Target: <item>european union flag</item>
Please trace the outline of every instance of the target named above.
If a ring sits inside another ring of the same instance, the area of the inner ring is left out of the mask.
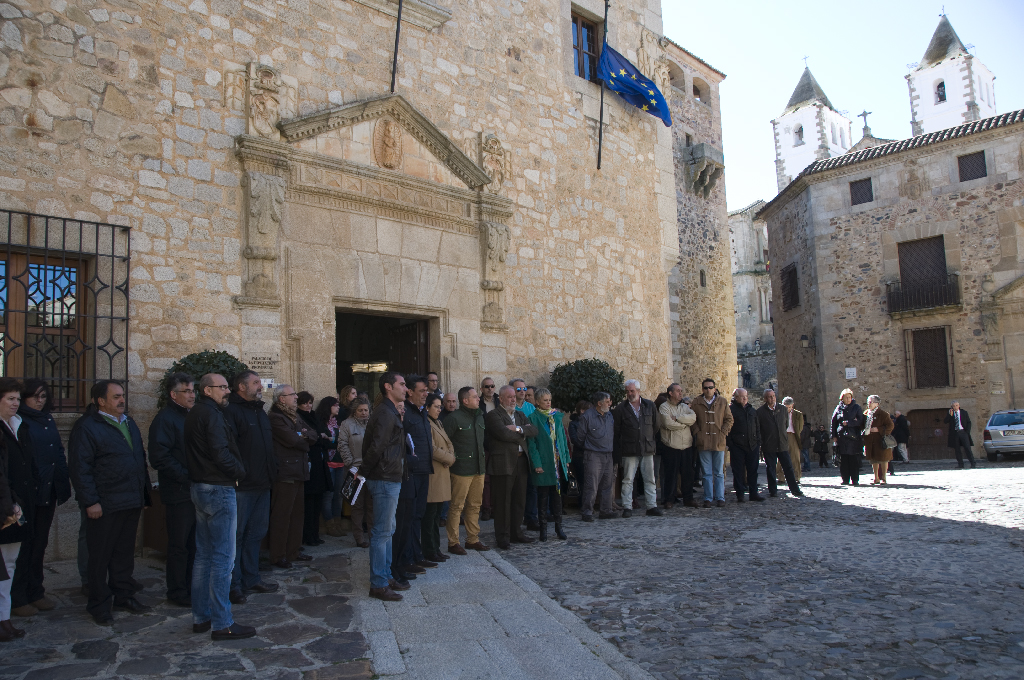
[[[629,103],[661,119],[666,126],[671,126],[671,116],[668,105],[657,86],[624,57],[605,43],[603,45],[597,74],[609,89],[616,92]]]

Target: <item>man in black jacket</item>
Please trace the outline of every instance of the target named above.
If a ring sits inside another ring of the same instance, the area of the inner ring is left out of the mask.
[[[629,518],[632,512],[634,478],[639,467],[642,476],[647,515],[661,516],[664,512],[657,506],[655,468],[656,434],[659,430],[659,413],[653,402],[641,397],[639,381],[630,379],[625,384],[627,398],[612,410],[614,423],[615,439],[614,451],[622,460],[623,476],[621,490],[623,510],[622,517]]]
[[[191,498],[190,484],[185,460],[184,431],[186,415],[195,403],[194,379],[186,373],[173,373],[165,383],[170,402],[158,412],[149,428],[149,453],[151,466],[157,470],[162,504],[165,506],[167,538],[166,565],[166,595],[169,600],[180,606],[191,607],[190,597],[193,566],[195,557],[195,535],[196,513]]]
[[[237,436],[237,444],[245,470],[245,475],[236,488],[237,520],[236,546],[230,598],[235,605],[246,601],[246,593],[254,592],[267,593],[276,591],[280,587],[275,582],[261,580],[258,567],[260,546],[268,530],[270,515],[270,491],[276,478],[276,461],[270,421],[262,401],[262,383],[258,374],[248,369],[232,378],[229,384],[233,390],[228,399],[225,416]]]
[[[727,436],[727,440],[734,479],[734,487],[737,497],[737,502],[745,502],[744,494],[748,493],[751,501],[765,501],[764,497],[758,494],[757,480],[759,459],[760,435],[756,410],[748,402],[748,391],[743,388],[737,388],[733,393],[730,407],[734,422]]]
[[[117,380],[100,380],[91,389],[92,404],[74,426],[69,439],[69,469],[79,504],[85,511],[89,590],[87,609],[99,625],[113,623],[112,606],[135,614],[151,610],[136,599],[133,579],[135,538],[142,509],[146,503],[150,484],[141,432],[133,419],[126,415],[124,389]]]
[[[229,598],[236,542],[236,511],[235,488],[245,474],[235,435],[224,416],[223,411],[228,402],[229,386],[227,380],[219,374],[205,374],[200,381],[200,399],[185,417],[185,440],[186,462],[191,483],[191,496],[196,509],[196,556],[192,597],[193,633],[210,631],[213,640],[243,639],[255,636],[255,628],[234,623]]]
[[[756,410],[761,447],[762,457],[766,465],[766,474],[770,497],[777,497],[776,463],[781,464],[785,478],[792,494],[796,496],[803,496],[795,477],[789,453],[787,432],[788,422],[788,410],[777,403],[774,390],[768,389],[763,392],[765,403]]]
[[[362,463],[358,472],[366,480],[361,493],[371,493],[373,500],[373,518],[370,551],[371,585],[369,596],[386,601],[397,601],[403,598],[394,589],[409,590],[408,582],[400,582],[392,577],[392,539],[395,529],[395,521],[402,481],[406,473],[405,464],[406,438],[398,408],[404,401],[407,391],[404,376],[388,371],[379,378],[379,387],[384,399],[373,411],[367,423],[362,446]]]
[[[977,466],[972,451],[973,441],[971,433],[972,425],[970,417],[967,411],[961,408],[959,402],[953,401],[944,422],[949,425],[947,442],[949,447],[953,448],[957,461],[958,469],[964,469],[963,454],[961,450],[965,451],[972,469]]]
[[[425,404],[429,392],[427,379],[420,376],[412,376],[406,381],[408,390],[403,421],[405,432],[412,443],[412,450],[407,452],[406,462],[410,473],[408,481],[403,481],[396,519],[396,528],[393,551],[395,577],[425,573],[425,568],[435,568],[438,563],[425,559],[421,545],[422,520],[425,515],[430,476],[433,472],[432,458],[433,454],[432,431]]]
[[[893,413],[893,418],[894,428],[892,434],[897,443],[897,448],[894,452],[894,459],[899,458],[905,463],[909,463],[909,458],[908,447],[910,436],[910,423],[905,414],[898,410]]]
[[[526,500],[526,483],[529,475],[527,439],[538,435],[538,429],[516,405],[516,390],[510,386],[503,386],[499,391],[500,408],[485,415],[485,449],[487,456],[487,470],[491,480],[491,496],[494,521],[495,540],[499,548],[508,550],[511,542],[532,543],[533,539],[526,536],[522,529]]]

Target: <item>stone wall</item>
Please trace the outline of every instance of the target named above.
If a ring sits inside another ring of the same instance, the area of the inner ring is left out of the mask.
[[[869,393],[878,393],[889,410],[942,409],[956,398],[973,414],[976,441],[980,444],[980,427],[994,410],[1024,405],[1024,376],[1020,351],[1024,322],[1018,300],[1024,271],[1024,212],[1020,208],[1024,195],[1024,126],[1017,124],[966,136],[808,176],[804,186],[793,187],[764,210],[773,257],[772,282],[778,291],[780,270],[791,262],[799,265],[801,306],[787,312],[780,311],[780,296],[776,296],[775,322],[780,389],[793,396],[814,422],[830,413],[842,388],[850,387],[862,404]],[[899,243],[935,236],[943,237],[947,271],[958,276],[962,304],[890,313],[885,284],[900,281]],[[953,383],[950,387],[909,388],[906,331],[948,326]],[[957,156],[984,151],[989,176],[960,183]],[[872,178],[874,202],[850,206],[849,182],[866,178]],[[800,348],[799,336],[809,334],[813,348]],[[846,378],[846,368],[856,368],[856,378]]]
[[[668,53],[682,69],[674,75],[670,103],[674,120],[683,122],[673,126],[673,150],[676,167],[676,180],[679,257],[670,277],[670,311],[673,328],[673,380],[680,382],[686,394],[695,395],[700,393],[700,381],[706,377],[715,379],[723,395],[729,395],[736,385],[735,319],[733,313],[728,227],[723,174],[707,194],[693,190],[693,149],[700,145],[720,150],[722,137],[718,87],[724,76],[675,46],[669,46]],[[710,95],[698,101],[693,97],[691,83],[695,76],[707,83]]]

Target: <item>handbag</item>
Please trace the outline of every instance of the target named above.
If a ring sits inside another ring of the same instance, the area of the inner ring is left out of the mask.
[[[894,449],[898,447],[897,443],[895,439],[891,434],[887,434],[882,437],[882,442],[883,448],[888,449]]]
[[[567,474],[567,482],[566,497],[579,497],[581,494],[580,488],[578,482],[572,472],[570,470]]]

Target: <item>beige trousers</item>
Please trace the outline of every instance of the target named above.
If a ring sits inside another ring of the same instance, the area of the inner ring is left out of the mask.
[[[788,448],[792,466],[797,483],[802,479],[802,467],[799,440],[798,436],[792,433],[786,433],[788,440]],[[784,479],[783,471],[780,464],[777,463],[776,476],[777,479]]]
[[[479,520],[485,475],[463,476],[451,474],[451,497],[446,528],[449,545],[455,545],[460,543],[460,516],[465,512],[464,523],[466,528],[467,536],[466,540],[467,544],[478,542],[480,529]]]

